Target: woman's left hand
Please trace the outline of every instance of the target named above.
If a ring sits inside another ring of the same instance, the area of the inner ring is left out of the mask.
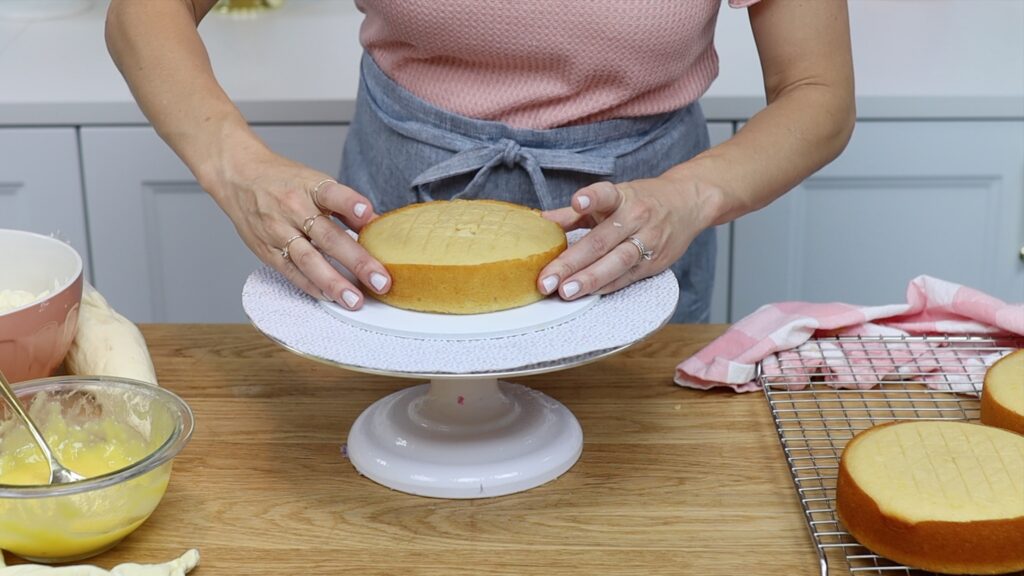
[[[697,234],[714,221],[706,197],[694,182],[664,175],[656,178],[619,183],[599,182],[581,189],[574,194],[569,207],[543,212],[545,217],[557,223],[566,231],[581,228],[591,228],[590,232],[566,250],[542,270],[538,278],[538,289],[544,294],[551,294],[557,287],[562,298],[572,300],[590,294],[606,294],[663,271],[681,257]]]

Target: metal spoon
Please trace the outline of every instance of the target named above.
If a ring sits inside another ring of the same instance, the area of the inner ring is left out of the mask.
[[[1,370],[0,372],[0,393],[24,424],[36,442],[48,463],[50,470],[49,484],[61,484],[84,480],[84,477],[64,467],[56,458],[37,427],[23,408],[11,388]]]

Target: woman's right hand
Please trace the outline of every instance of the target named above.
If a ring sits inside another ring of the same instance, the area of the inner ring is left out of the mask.
[[[360,309],[364,300],[363,291],[337,271],[324,256],[331,256],[355,275],[364,286],[377,293],[385,293],[390,287],[390,278],[384,266],[375,259],[329,216],[334,215],[355,232],[376,217],[372,205],[366,198],[350,188],[337,183],[329,176],[260,147],[245,154],[245,160],[222,172],[217,183],[206,185],[207,189],[233,222],[239,235],[256,256],[284,275],[290,282],[314,298],[331,300],[351,310]]]

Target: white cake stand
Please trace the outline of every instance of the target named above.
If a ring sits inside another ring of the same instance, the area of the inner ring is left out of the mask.
[[[563,404],[538,391],[501,379],[550,372],[592,362],[620,351],[660,328],[673,313],[679,293],[675,277],[668,271],[611,295],[573,304],[550,299],[514,313],[527,318],[515,320],[484,314],[474,318],[399,312],[398,317],[376,314],[374,309],[385,305],[368,299],[363,310],[353,313],[315,301],[297,290],[275,271],[265,267],[251,274],[243,291],[243,304],[254,326],[281,346],[304,357],[355,371],[405,378],[426,379],[430,382],[404,389],[375,402],[357,418],[348,435],[347,452],[358,472],[389,488],[417,495],[442,498],[486,498],[519,492],[547,483],[571,468],[581,455],[583,436],[578,420]]]

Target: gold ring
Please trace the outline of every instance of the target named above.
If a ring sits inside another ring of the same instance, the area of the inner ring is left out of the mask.
[[[318,196],[321,189],[325,184],[330,183],[336,183],[336,181],[332,179],[328,178],[320,181],[316,184],[311,193],[311,199],[315,206],[319,210],[323,213],[329,213],[330,211],[325,208],[320,202]]]
[[[308,239],[311,235],[311,230],[314,223],[317,218],[324,216],[324,213],[318,213],[305,219],[302,226],[302,230]]]
[[[302,234],[297,234],[288,239],[285,243],[283,248],[279,251],[281,255],[284,260],[290,260],[290,244],[296,240],[302,238],[306,237]]]
[[[631,236],[626,240],[631,243],[638,249],[640,257],[643,261],[648,261],[652,260],[653,256],[653,251],[647,249],[643,242],[635,236]]]

